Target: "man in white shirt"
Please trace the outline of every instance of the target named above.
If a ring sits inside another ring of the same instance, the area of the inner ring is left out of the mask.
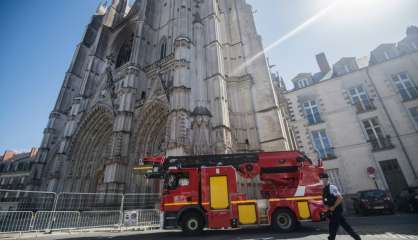
[[[328,178],[328,174],[322,173],[320,177],[324,187],[323,192],[323,201],[329,212],[329,235],[328,240],[335,240],[338,229],[340,224],[346,232],[353,238],[356,240],[361,240],[360,236],[355,232],[347,222],[343,215],[343,208],[342,206],[343,198],[337,187],[335,185],[329,184]]]

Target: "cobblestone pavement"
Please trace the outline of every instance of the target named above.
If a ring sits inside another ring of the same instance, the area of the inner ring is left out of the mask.
[[[158,231],[146,233],[130,232],[113,233],[109,232],[71,233],[54,233],[50,235],[39,234],[35,235],[19,236],[28,239],[36,239],[43,240],[58,239],[77,240],[75,239],[88,240],[108,239],[117,240],[153,240],[157,239],[166,240],[192,240],[196,239],[201,240],[271,240],[284,239],[327,240],[327,223],[304,223],[297,232],[286,234],[279,234],[274,232],[268,228],[246,229],[238,230],[227,230],[205,231],[201,236],[195,237],[185,237],[178,231]],[[361,234],[363,240],[410,239],[418,239],[418,214],[413,215],[393,215],[366,217],[349,217],[348,220],[356,231]],[[352,239],[341,230],[336,240]],[[15,239],[11,236],[5,238],[0,235],[0,239]]]

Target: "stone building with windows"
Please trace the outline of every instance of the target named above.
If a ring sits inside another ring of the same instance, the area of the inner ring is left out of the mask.
[[[390,44],[382,44],[372,51],[368,57],[358,59],[354,57],[343,58],[330,67],[324,54],[317,55],[317,61],[321,72],[313,74],[307,73],[299,74],[292,80],[295,88],[285,93],[285,97],[288,102],[290,125],[295,136],[296,143],[299,149],[314,159],[322,159],[332,181],[337,185],[347,194],[352,194],[360,190],[364,190],[377,188],[388,190],[395,196],[406,186],[418,186],[418,48],[418,27],[412,26],[407,29],[407,36],[398,43]],[[372,166],[376,173],[372,174],[366,170]]]
[[[124,0],[113,0],[109,6],[100,5],[87,27],[84,35],[77,47],[61,88],[56,104],[49,117],[34,169],[33,189],[76,192],[142,192],[151,190],[145,179],[135,174],[133,168],[140,163],[144,156],[163,154],[170,155],[223,153],[254,151],[273,151],[290,149],[287,132],[282,130],[285,126],[264,55],[252,58],[263,49],[260,36],[256,32],[251,6],[243,0],[136,0],[130,5]],[[253,60],[250,64],[245,64],[248,58]]]
[[[5,190],[27,190],[30,188],[32,175],[32,167],[35,160],[38,149],[32,148],[30,152],[17,153],[9,150],[4,153],[0,158],[0,189]],[[14,192],[0,191],[0,210],[8,210],[11,208],[16,208],[17,204],[17,200],[24,196],[24,192]]]

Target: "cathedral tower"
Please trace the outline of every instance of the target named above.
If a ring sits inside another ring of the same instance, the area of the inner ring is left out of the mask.
[[[130,6],[126,0],[113,0],[110,6],[100,5],[92,18],[80,43],[77,48],[65,78],[55,106],[50,115],[38,156],[38,160],[32,173],[36,184],[33,188],[54,191],[89,192],[128,192],[149,191],[152,187],[142,178],[134,174],[133,169],[144,156],[163,154],[170,155],[227,153],[251,151],[276,151],[289,149],[284,122],[264,54],[259,55],[250,65],[244,63],[263,50],[260,38],[257,34],[251,7],[243,0],[137,0]]]

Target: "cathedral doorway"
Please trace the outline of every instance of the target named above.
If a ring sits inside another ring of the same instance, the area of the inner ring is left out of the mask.
[[[136,159],[142,159],[147,156],[156,156],[165,154],[167,147],[167,123],[169,111],[167,102],[159,99],[155,99],[148,102],[143,106],[139,112],[135,137]],[[155,180],[151,180],[140,177],[141,181],[136,191],[149,193],[152,192],[158,192],[159,188],[159,181]]]
[[[112,121],[113,117],[111,112],[104,108],[98,108],[89,115],[78,130],[75,136],[70,154],[71,166],[69,173],[69,183],[72,183],[68,190],[72,192],[106,192],[106,186],[104,182],[104,172],[106,160],[110,158],[110,154],[112,135],[113,124]]]

